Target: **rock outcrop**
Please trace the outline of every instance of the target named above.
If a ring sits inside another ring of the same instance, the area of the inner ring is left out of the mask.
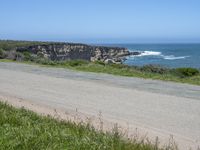
[[[18,52],[22,52],[27,51],[34,54],[48,58],[52,60],[68,60],[81,59],[91,61],[101,61],[105,62],[122,63],[123,59],[127,56],[132,55],[132,52],[129,52],[128,49],[124,48],[114,47],[94,46],[82,44],[66,43],[48,43],[50,44],[35,45],[26,47],[22,47],[18,48],[17,49]]]

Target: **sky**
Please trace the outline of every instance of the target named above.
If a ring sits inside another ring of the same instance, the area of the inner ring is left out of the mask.
[[[49,41],[85,42],[86,43],[200,43],[200,0],[0,0],[0,39],[26,40]]]

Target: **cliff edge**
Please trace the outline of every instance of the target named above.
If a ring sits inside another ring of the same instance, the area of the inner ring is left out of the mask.
[[[54,60],[60,61],[61,60],[70,60],[79,59],[91,61],[100,61],[108,63],[122,63],[126,56],[132,55],[133,53],[129,52],[127,48],[113,47],[97,46],[93,46],[84,44],[64,43],[51,43],[47,44],[41,44],[29,46],[15,48],[17,52],[23,52],[27,51],[33,54],[42,56],[49,59]],[[137,54],[135,53],[134,53],[135,56]]]

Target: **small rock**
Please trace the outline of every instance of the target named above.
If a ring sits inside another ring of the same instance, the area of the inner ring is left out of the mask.
[[[107,59],[103,62],[107,64],[111,64],[115,63],[115,61],[111,59]]]

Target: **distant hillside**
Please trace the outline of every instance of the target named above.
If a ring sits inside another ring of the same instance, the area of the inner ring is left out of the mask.
[[[21,41],[7,40],[0,40],[0,49],[9,50],[15,49],[17,47],[21,47],[34,45],[43,44],[48,44],[52,42],[46,42],[32,41]]]

